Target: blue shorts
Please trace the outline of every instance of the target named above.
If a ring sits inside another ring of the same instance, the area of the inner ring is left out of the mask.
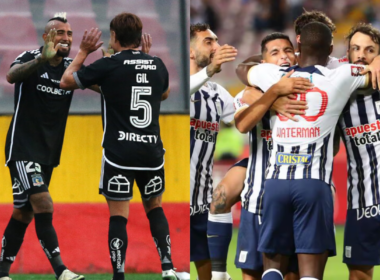
[[[247,269],[259,271],[263,271],[263,262],[262,253],[257,250],[258,246],[261,219],[260,215],[252,213],[243,208],[241,210],[240,222],[237,243],[237,248],[235,260],[235,264],[237,268],[243,269]]]
[[[208,212],[191,216],[190,217],[190,261],[194,262],[195,261],[207,260],[210,259],[209,250],[208,251],[207,230],[208,216]]]
[[[287,180],[269,179],[265,181],[265,193],[263,197],[263,206],[264,204],[259,246],[258,250],[267,253],[277,253],[285,255],[290,255],[295,252],[296,253],[319,254],[329,250],[329,256],[334,256],[336,252],[333,218],[333,201],[330,186],[321,180],[311,179]]]
[[[380,205],[375,205],[364,208],[347,210],[347,215],[344,234],[344,243],[343,262],[347,264],[356,265],[368,265],[372,266],[380,264]]]
[[[259,243],[259,238],[261,223],[261,216],[257,214],[252,213],[243,208],[242,207],[241,212],[239,230],[237,244],[237,250],[235,260],[235,264],[237,268],[244,269],[259,271],[263,271],[263,260],[262,253],[257,250]],[[288,271],[294,272],[298,272],[298,262],[296,254],[294,254],[290,257]]]
[[[249,158],[245,158],[237,162],[228,169],[230,169],[237,166],[245,168],[249,167],[248,166],[248,164]]]

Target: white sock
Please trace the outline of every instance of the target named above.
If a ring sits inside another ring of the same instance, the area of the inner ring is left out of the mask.
[[[274,272],[278,273],[281,277],[283,280],[283,275],[282,274],[279,270],[275,269],[270,269],[266,270],[263,274],[262,277],[263,279],[265,275],[270,272]]]
[[[309,277],[303,277],[299,280],[319,280],[317,278]]]
[[[224,277],[225,277],[227,273],[225,272],[212,271],[212,278],[219,279],[224,279]]]

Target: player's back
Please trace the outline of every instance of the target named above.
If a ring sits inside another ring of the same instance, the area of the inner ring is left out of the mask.
[[[104,99],[104,114],[104,131],[103,146],[105,150],[105,156],[107,160],[121,166],[142,168],[149,167],[157,167],[163,163],[163,145],[160,137],[159,118],[160,106],[163,93],[168,90],[168,72],[160,58],[153,57],[136,50],[124,50],[108,58],[102,58],[84,69],[82,73],[78,72],[78,76],[84,85],[97,84],[101,89]]]
[[[320,179],[329,184],[331,179],[332,163],[333,158],[332,154],[334,130],[339,117],[350,95],[356,88],[364,86],[366,82],[366,76],[359,76],[360,66],[350,65],[344,65],[334,70],[330,70],[321,66],[313,66],[302,68],[296,66],[286,69],[281,69],[273,67],[267,67],[267,71],[275,71],[274,76],[277,75],[277,80],[272,78],[262,78],[266,81],[260,81],[260,77],[256,77],[256,85],[266,91],[272,85],[286,72],[294,69],[293,77],[301,77],[308,78],[314,84],[314,88],[310,90],[305,94],[298,94],[298,99],[307,101],[309,107],[304,114],[298,117],[299,121],[295,122],[280,115],[275,115],[271,116],[273,145],[273,152],[271,155],[270,166],[267,178],[280,179],[294,179],[309,178]]]

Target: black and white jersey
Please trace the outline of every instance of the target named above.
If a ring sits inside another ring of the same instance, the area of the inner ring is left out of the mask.
[[[353,91],[368,84],[368,77],[358,75],[364,67],[357,65],[342,65],[339,69],[331,70],[318,65],[302,68],[296,66],[284,69],[272,64],[262,64],[250,69],[249,76],[250,85],[256,85],[266,91],[283,76],[286,71],[295,70],[291,77],[302,77],[307,78],[314,84],[313,88],[302,94],[297,94],[297,99],[307,101],[309,106],[304,115],[299,115],[298,123],[278,114],[271,117],[273,148],[268,169],[267,179],[282,179],[286,180],[299,179],[319,179],[331,185],[333,157],[333,142],[335,127],[345,104]]]
[[[262,203],[264,191],[264,184],[266,176],[266,171],[269,161],[270,152],[272,148],[272,132],[270,126],[270,111],[268,111],[261,120],[249,133],[249,142],[250,152],[243,191],[242,190],[241,197],[242,207],[252,213],[261,214],[263,207]],[[234,102],[236,113],[249,106],[241,101],[244,90],[234,97]]]
[[[160,107],[162,95],[169,89],[168,71],[160,58],[151,56],[136,50],[125,50],[108,57],[102,58],[90,65],[74,73],[74,77],[79,87],[83,89],[92,85],[99,85],[103,96],[103,111],[104,131],[102,144],[105,158],[108,163],[119,168],[137,170],[156,170],[162,167],[164,163],[164,150],[160,135],[159,118]]]
[[[60,81],[65,70],[73,60],[69,58],[63,58],[61,63],[58,66],[54,67],[47,63],[42,66],[21,82],[15,83],[15,110],[7,136],[5,150],[7,164],[10,160],[21,161],[31,161],[46,165],[58,166],[59,164],[67,118],[72,98],[73,91],[69,90],[64,90],[59,87]],[[11,66],[18,64],[22,64],[35,59],[35,57],[41,53],[42,48],[24,52],[17,57]]]
[[[190,193],[191,198],[190,202],[192,214],[204,211],[211,200],[213,179],[212,181],[213,160],[215,145],[220,127],[220,121],[227,123],[232,122],[234,114],[233,97],[221,86],[212,82],[208,82],[197,91],[191,95],[190,104],[190,182],[191,186]]]
[[[339,121],[339,125],[346,148],[348,169],[347,196],[347,205],[348,209],[355,209],[380,204],[380,186],[379,182],[380,166],[380,93],[371,89],[368,95],[360,95],[355,92],[350,99],[345,108]]]

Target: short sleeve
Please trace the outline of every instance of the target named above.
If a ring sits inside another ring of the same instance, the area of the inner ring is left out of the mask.
[[[369,84],[369,74],[364,75],[360,75],[359,72],[363,70],[364,66],[360,65],[350,64],[345,64],[335,69],[337,75],[338,81],[342,81],[342,86],[346,92],[351,93],[355,90],[359,88],[364,88],[368,86]]]
[[[224,123],[229,123],[233,121],[234,119],[234,115],[235,111],[234,106],[234,100],[233,98],[226,89],[219,85],[217,86],[220,87],[220,91],[221,97],[224,103],[221,119]]]
[[[329,57],[329,58],[328,62],[326,66],[329,70],[336,69],[338,67],[349,63],[348,58],[347,56],[341,58]]]
[[[285,69],[276,65],[267,63],[265,63],[253,67],[250,69],[247,75],[248,81],[251,86],[255,86],[259,87],[262,91],[266,92],[271,86],[279,81],[281,77],[285,72],[280,71],[281,69]]]
[[[102,58],[85,67],[83,67],[79,70],[78,71],[73,73],[74,78],[79,88],[84,89],[96,84],[100,85],[105,77],[109,67],[110,58]]]
[[[15,60],[11,63],[10,67],[11,67],[16,64],[22,64],[30,61],[34,59],[35,59],[35,55],[30,52],[25,51],[15,58]]]
[[[248,104],[243,102],[242,100],[244,92],[244,90],[243,90],[236,95],[234,99],[234,104],[235,114],[240,111],[248,107],[250,106]]]
[[[163,93],[164,93],[168,90],[169,86],[169,74],[167,69],[165,65],[162,60],[158,57],[155,57],[155,60],[156,58],[158,62],[157,64],[159,68],[158,67],[159,73],[159,74],[163,82]]]

